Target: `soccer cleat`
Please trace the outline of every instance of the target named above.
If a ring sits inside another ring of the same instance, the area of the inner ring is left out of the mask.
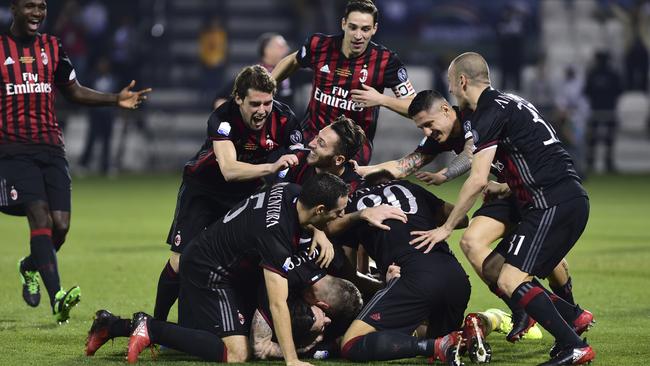
[[[56,321],[60,324],[68,321],[70,317],[70,310],[80,302],[81,296],[80,290],[79,286],[74,286],[67,291],[60,290],[56,293],[55,297],[55,301],[53,307],[53,313]]]
[[[152,317],[143,312],[133,313],[132,325],[134,329],[129,339],[127,355],[127,361],[130,363],[136,363],[139,355],[145,348],[149,347],[153,350],[153,345],[149,336],[148,321]]]
[[[592,348],[592,347],[587,344],[585,339],[585,345],[581,347],[572,347],[560,350],[559,352],[548,361],[540,364],[537,366],[549,366],[572,365],[580,365],[584,364],[589,363],[595,358],[595,353]]]
[[[477,363],[489,363],[491,359],[491,347],[487,342],[485,337],[486,331],[486,326],[482,318],[477,313],[469,313],[465,319],[463,329],[463,337],[466,341],[466,345],[467,351],[472,362]]]
[[[25,258],[24,257],[19,260],[18,265],[18,269],[22,284],[22,295],[24,300],[28,305],[32,307],[36,307],[39,305],[41,296],[40,293],[39,279],[39,275],[37,271],[29,271],[23,269],[23,262]]]
[[[111,325],[120,318],[105,310],[98,310],[95,314],[95,316],[87,337],[86,344],[86,349],[85,351],[87,356],[93,356],[100,347],[110,339],[109,330]]]
[[[461,360],[460,355],[461,348],[463,343],[462,332],[458,331],[454,331],[445,336],[434,339],[434,355],[428,358],[428,362],[432,364],[435,360],[439,360],[449,366],[465,366]]]
[[[589,330],[595,324],[595,320],[593,319],[593,315],[590,311],[582,309],[578,307],[576,308],[581,312],[576,319],[572,323],[574,331],[579,335],[581,335]],[[560,351],[558,343],[555,343],[550,350],[549,354],[552,358],[556,356]]]
[[[536,321],[526,313],[524,311],[520,311],[513,314],[512,323],[512,330],[507,334],[506,339],[509,342],[514,343],[522,339],[525,334],[534,326],[536,325]]]
[[[38,280],[39,279],[39,275],[37,271],[30,271],[23,269],[23,262],[25,258],[24,257],[19,260],[18,265],[18,269],[21,280],[23,287],[23,297],[25,301],[29,306],[36,307],[40,302],[40,288]]]

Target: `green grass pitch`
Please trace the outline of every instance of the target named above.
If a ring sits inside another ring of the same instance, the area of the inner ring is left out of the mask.
[[[119,339],[107,344],[92,359],[83,354],[85,337],[95,310],[106,308],[117,314],[129,316],[137,310],[152,311],[158,276],[168,254],[164,242],[172,217],[179,180],[177,176],[136,176],[110,180],[95,178],[75,179],[73,183],[73,219],[67,242],[59,254],[59,266],[64,286],[81,285],[82,301],[72,312],[70,323],[60,326],[55,324],[44,293],[41,305],[33,310],[23,303],[16,266],[17,260],[29,251],[26,219],[0,215],[0,239],[2,244],[0,264],[0,365],[104,365],[123,364],[127,339]],[[647,212],[650,208],[650,176],[595,176],[585,183],[591,199],[591,215],[586,231],[568,258],[577,301],[595,314],[597,324],[587,335],[597,354],[595,365],[647,365],[650,361],[650,223]],[[545,360],[553,339],[546,333],[542,341],[525,341],[514,346],[507,343],[502,335],[494,334],[488,338],[493,348],[493,365],[533,365]],[[473,289],[469,310],[475,311],[493,307],[505,307],[485,287],[472,272],[471,277]],[[140,365],[202,364],[195,359],[179,354],[162,354],[155,362],[146,350],[140,357]],[[455,201],[460,181],[433,190],[444,200]],[[392,362],[398,364],[425,364],[424,357]],[[458,257],[462,257],[458,244],[459,232],[449,240]],[[316,362],[317,365],[344,364],[338,361]],[[471,272],[471,268],[463,258],[465,269]]]

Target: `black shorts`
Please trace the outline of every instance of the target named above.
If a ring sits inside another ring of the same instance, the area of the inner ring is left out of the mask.
[[[235,335],[249,336],[252,317],[257,305],[257,284],[250,281],[235,284],[231,280],[215,281],[217,275],[205,268],[198,268],[200,265],[181,255],[180,276],[181,281],[178,304],[179,320],[179,325],[189,328],[205,330],[222,338]]]
[[[171,250],[177,253],[182,253],[186,245],[195,237],[207,227],[218,219],[222,217],[233,207],[239,202],[247,196],[245,195],[220,194],[204,188],[199,185],[183,180],[179,190],[173,221],[167,239],[167,244],[171,245]]]
[[[71,212],[71,180],[67,160],[63,155],[46,152],[40,152],[34,154],[4,155],[0,157],[0,211],[17,215],[25,215],[24,204],[37,201],[47,202],[51,211],[60,211]]]
[[[580,196],[547,209],[527,209],[522,212],[522,220],[512,232],[501,240],[494,250],[503,256],[506,262],[527,273],[542,278],[546,278],[573,247],[584,230],[589,217],[589,201],[587,197]]]
[[[492,218],[508,226],[517,224],[521,219],[520,211],[517,204],[516,199],[512,194],[510,197],[503,199],[495,199],[488,202],[484,202],[482,206],[473,213],[472,217],[483,216]]]
[[[438,337],[461,328],[470,295],[471,289],[467,275],[459,263],[453,255],[437,252],[428,253],[427,267],[417,266],[417,270],[410,269],[408,265],[401,268],[401,277],[391,280],[384,289],[377,292],[370,301],[366,304],[357,318],[372,326],[379,331],[387,330],[396,331],[410,335],[419,325],[428,320],[428,325],[427,337]]]

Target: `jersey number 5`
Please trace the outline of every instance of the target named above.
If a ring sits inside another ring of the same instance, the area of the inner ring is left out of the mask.
[[[224,216],[223,223],[227,223],[236,217],[245,209],[246,209],[251,199],[256,200],[255,205],[252,209],[258,209],[262,207],[264,199],[266,192],[262,192],[251,196],[246,199],[241,206],[232,209]]]

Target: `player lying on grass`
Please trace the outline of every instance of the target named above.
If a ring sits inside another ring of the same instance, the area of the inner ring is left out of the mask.
[[[409,114],[426,135],[414,152],[400,159],[366,167],[358,166],[357,170],[362,176],[385,168],[398,178],[403,178],[415,172],[417,178],[429,184],[442,184],[464,174],[470,170],[473,145],[473,139],[465,140],[462,128],[462,121],[471,118],[471,111],[453,106],[437,91],[427,90],[418,93],[409,108]],[[514,342],[523,337],[533,339],[541,338],[541,333],[534,327],[535,321],[527,315],[523,308],[513,302],[499,290],[495,280],[490,281],[494,276],[484,272],[491,270],[486,261],[492,251],[490,245],[510,232],[521,219],[520,210],[514,196],[507,197],[494,197],[490,200],[486,200],[480,208],[475,211],[471,220],[461,239],[460,246],[475,271],[491,290],[507,304],[512,313],[513,328],[506,336],[507,341]],[[575,304],[572,289],[572,281],[568,271],[568,263],[563,258],[548,277],[550,286],[555,294],[571,304]],[[434,173],[417,171],[431,162],[440,154],[451,150],[457,154],[448,166]],[[431,129],[425,124],[431,121],[442,121],[453,126],[445,141],[439,141],[436,137],[428,135]],[[497,159],[492,165],[492,174],[503,179],[504,162]]]
[[[302,230],[307,230],[311,226],[323,229],[330,220],[342,216],[347,198],[348,186],[339,178],[327,172],[314,176],[301,187],[287,183],[276,184],[267,190],[254,194],[233,208],[222,218],[200,233],[185,251],[180,264],[181,284],[178,324],[157,320],[144,313],[135,313],[131,324],[111,318],[104,320],[96,320],[88,335],[86,353],[92,355],[109,339],[117,334],[111,332],[117,323],[122,333],[131,331],[127,356],[129,362],[134,363],[145,348],[158,344],[212,361],[223,362],[245,362],[253,355],[248,340],[252,318],[257,302],[257,289],[262,282],[267,287],[270,312],[273,318],[274,330],[287,365],[309,365],[298,359],[291,333],[290,313],[287,307],[288,287],[287,274],[291,271],[290,264]]]

